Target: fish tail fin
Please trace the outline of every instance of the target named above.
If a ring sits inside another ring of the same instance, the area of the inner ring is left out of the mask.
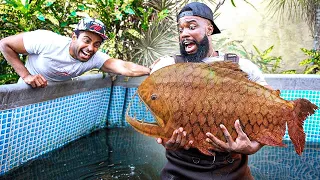
[[[288,127],[288,131],[290,138],[294,145],[296,152],[300,155],[301,155],[305,145],[305,134],[303,128],[304,121],[305,121],[308,116],[314,114],[315,110],[319,108],[318,107],[306,99],[298,99],[293,101],[294,105],[294,108],[292,112],[292,116],[288,119],[287,123]]]

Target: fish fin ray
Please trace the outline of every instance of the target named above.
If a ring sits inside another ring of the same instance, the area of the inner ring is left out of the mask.
[[[215,153],[206,148],[200,147],[198,147],[198,150],[203,154],[209,156],[214,156],[215,154]]]
[[[227,76],[236,80],[239,80],[247,82],[252,82],[248,80],[248,74],[240,69],[239,64],[227,61],[217,61],[206,65],[217,73],[218,76],[225,77]]]
[[[294,108],[291,117],[287,117],[288,119],[287,123],[288,127],[288,133],[290,138],[294,145],[296,152],[300,155],[302,154],[305,144],[305,134],[303,128],[304,121],[305,121],[308,116],[314,114],[315,110],[319,109],[318,108],[318,107],[306,99],[297,99],[293,101],[294,105]]]
[[[279,133],[273,133],[269,131],[264,130],[266,131],[258,134],[260,135],[256,138],[256,142],[257,140],[258,142],[266,145],[275,146],[286,147],[286,145],[282,143],[283,136]]]

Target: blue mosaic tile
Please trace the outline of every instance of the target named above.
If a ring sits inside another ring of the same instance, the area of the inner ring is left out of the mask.
[[[110,87],[96,90],[59,98],[52,100],[29,105],[10,110],[0,111],[0,152],[1,174],[29,160],[47,152],[57,148],[88,133],[100,127],[106,127],[106,109],[108,108],[110,92]]]
[[[306,135],[306,141],[311,142],[320,142],[320,125],[319,127],[320,121],[320,111],[319,109],[311,116],[310,116],[305,120],[304,125],[304,131]],[[300,98],[304,98],[315,104],[320,108],[320,91],[302,90],[282,90],[281,92],[281,96],[283,99],[290,100],[294,100]],[[284,139],[288,140],[290,139],[287,130],[286,133],[284,137]]]
[[[5,171],[7,168],[8,155],[9,139],[11,131],[12,121],[13,115],[13,111],[11,110],[3,110],[1,111],[0,112],[0,166],[1,172]]]
[[[107,114],[109,107],[109,102],[111,94],[111,88],[108,88],[107,91],[102,91],[102,89],[99,93],[100,97],[98,98],[102,99],[102,101],[99,106],[99,113],[100,115],[98,119],[97,120],[96,125],[100,127],[106,127],[107,123],[106,122],[107,118]]]
[[[123,117],[125,101],[126,93],[126,88],[121,86],[114,86],[112,90],[110,106],[108,110],[108,126],[111,127],[119,127],[123,126]]]
[[[127,112],[130,101],[132,103],[131,106],[130,110],[128,113],[129,116],[134,117],[135,117],[140,120],[144,120],[146,122],[155,122],[154,118],[153,117],[150,112],[151,111],[147,111],[147,109],[145,105],[142,101],[140,101],[139,97],[136,95],[135,94],[137,90],[137,88],[128,88],[127,90],[125,106],[125,110],[123,114],[122,118],[124,122],[124,126],[129,126],[125,119],[125,113]]]

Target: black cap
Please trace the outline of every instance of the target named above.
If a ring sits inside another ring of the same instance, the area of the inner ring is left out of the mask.
[[[179,19],[185,16],[196,16],[204,18],[210,20],[212,24],[214,29],[212,33],[212,34],[216,34],[221,33],[217,26],[215,24],[213,20],[213,13],[212,11],[206,4],[198,2],[193,2],[184,6],[179,13],[177,17],[177,21],[178,23]]]

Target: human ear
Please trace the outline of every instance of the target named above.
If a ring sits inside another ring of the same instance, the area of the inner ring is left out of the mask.
[[[77,35],[73,32],[72,35],[71,39],[72,37],[72,40],[76,40],[77,39]]]
[[[210,36],[212,33],[214,29],[212,25],[208,25],[207,28],[207,34],[206,32],[207,36]]]

